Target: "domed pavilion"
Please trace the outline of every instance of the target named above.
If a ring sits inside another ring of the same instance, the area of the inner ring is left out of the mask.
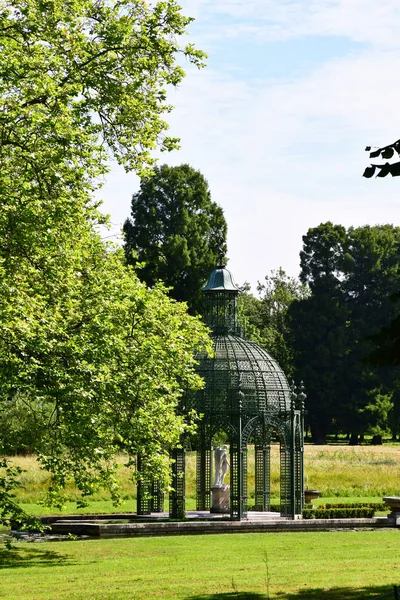
[[[222,265],[213,270],[203,290],[204,298],[204,321],[212,332],[214,355],[199,354],[197,371],[205,381],[204,389],[187,395],[184,399],[183,410],[196,409],[197,413],[202,415],[198,431],[196,467],[196,505],[198,511],[209,511],[212,507],[216,464],[212,457],[216,447],[222,438],[229,459],[226,486],[228,513],[232,519],[240,520],[247,517],[248,505],[247,481],[248,477],[248,447],[253,444],[255,457],[255,503],[254,510],[264,512],[270,510],[270,448],[272,440],[280,443],[280,497],[281,515],[294,518],[303,511],[303,447],[304,427],[303,422],[304,390],[291,388],[284,373],[278,363],[259,345],[245,339],[238,318],[238,288],[234,283],[230,272]],[[174,518],[185,516],[185,444],[183,439],[182,447],[173,451],[173,492],[170,497],[170,516]],[[157,510],[159,496],[153,489],[153,510]],[[140,511],[140,496],[137,503]]]

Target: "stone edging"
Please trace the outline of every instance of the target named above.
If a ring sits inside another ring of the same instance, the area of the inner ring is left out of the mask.
[[[51,533],[64,534],[83,535],[98,538],[178,535],[193,535],[225,533],[262,533],[292,531],[323,531],[337,529],[379,528],[396,527],[396,521],[386,517],[377,517],[369,519],[326,519],[294,520],[252,521],[199,521],[136,523],[118,524],[102,523],[98,521],[86,521],[59,520],[51,525]]]

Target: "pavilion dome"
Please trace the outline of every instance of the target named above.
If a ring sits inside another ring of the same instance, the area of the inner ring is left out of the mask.
[[[238,301],[239,289],[234,283],[231,273],[222,265],[212,271],[206,284],[203,289],[204,305],[203,317],[212,332],[214,354],[210,357],[205,354],[199,354],[197,372],[204,380],[206,386],[197,394],[196,409],[206,416],[219,415],[219,419],[223,419],[223,415],[241,413],[245,419],[260,416],[276,415],[289,412],[291,407],[291,390],[285,374],[275,359],[265,350],[255,343],[244,339],[238,315]]]
[[[213,335],[214,356],[210,357],[204,355],[198,356],[199,362],[197,371],[205,381],[205,386],[198,396],[197,411],[205,413],[227,413],[237,412],[241,403],[241,411],[245,414],[251,415],[289,412],[291,403],[291,390],[287,379],[283,371],[275,359],[267,352],[255,343],[234,335]]]

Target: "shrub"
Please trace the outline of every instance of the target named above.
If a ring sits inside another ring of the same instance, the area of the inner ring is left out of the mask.
[[[364,508],[334,508],[330,509],[326,508],[322,508],[304,509],[302,515],[304,519],[324,519],[347,518],[372,518],[374,515],[374,509],[366,507]]]
[[[384,511],[388,508],[382,501],[381,503],[375,502],[368,503],[367,501],[363,503],[328,503],[324,505],[319,505],[321,506],[318,508],[335,509],[366,508],[372,508],[376,511]]]

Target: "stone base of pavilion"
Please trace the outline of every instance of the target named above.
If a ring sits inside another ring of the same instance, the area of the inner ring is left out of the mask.
[[[247,520],[235,521],[225,515],[213,514],[207,511],[188,511],[185,521],[168,521],[168,513],[154,513],[141,518],[133,514],[121,513],[117,515],[101,515],[91,516],[75,515],[53,518],[52,522],[46,517],[46,524],[50,525],[52,534],[86,536],[93,538],[133,537],[148,536],[215,534],[219,533],[262,533],[292,531],[319,531],[339,529],[360,529],[391,528],[396,527],[395,519],[384,517],[379,517],[368,519],[330,519],[294,520],[282,517],[277,513],[265,513],[249,512]]]

